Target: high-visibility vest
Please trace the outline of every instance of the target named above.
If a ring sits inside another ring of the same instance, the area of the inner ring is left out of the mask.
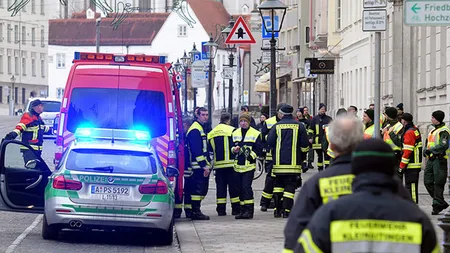
[[[410,156],[409,155],[409,159],[402,156],[401,163],[405,164],[407,165],[406,169],[420,169],[422,164],[422,146],[423,148],[422,140],[418,127],[414,127],[409,129],[408,128],[407,132],[412,131],[414,131],[414,133],[416,140],[414,145],[408,145],[404,143],[403,144],[403,152],[405,153],[406,149],[412,152]]]
[[[374,135],[374,125],[372,125],[370,126],[364,130],[364,139],[371,139]]]
[[[269,131],[270,131],[273,126],[277,123],[277,118],[278,117],[274,116],[265,121],[266,126]],[[272,156],[271,150],[269,149],[266,154],[266,159],[267,161],[271,161],[273,159]],[[268,133],[265,137],[265,141],[267,141]]]
[[[328,144],[327,151],[327,155],[334,159],[335,157],[334,151],[329,147],[329,142],[330,144],[328,130],[329,126],[328,125],[324,127],[325,136]]]
[[[440,141],[440,133],[443,131],[445,131],[450,134],[450,129],[446,126],[445,125],[443,126],[438,128],[431,131],[428,136],[427,141],[427,150],[429,150],[437,144],[435,143],[439,143]],[[444,157],[446,159],[447,159],[450,152],[450,148],[448,146]],[[431,157],[434,155],[432,154],[429,156]]]
[[[230,139],[235,128],[231,126],[224,124],[218,124],[212,131],[208,133],[208,141],[212,148],[214,155],[214,169],[223,168],[228,168],[233,167],[234,161],[232,157],[231,150],[233,143],[230,143]]]
[[[389,135],[389,131],[386,131],[384,134],[383,139],[393,150],[394,151],[401,151],[401,147],[397,146],[392,140]],[[392,128],[392,132],[397,135],[402,130],[403,126],[400,122],[398,122],[393,126],[388,125],[389,128]]]
[[[257,155],[253,150],[253,146],[259,137],[261,133],[255,129],[250,126],[246,133],[244,139],[242,136],[242,129],[240,128],[233,132],[232,137],[234,144],[240,143],[241,152],[245,148],[250,148],[250,156],[256,161]],[[237,158],[235,159],[234,166],[235,171],[241,173],[253,170],[256,168],[256,162],[250,163],[246,158],[243,163],[243,160],[238,158],[244,154],[238,154]],[[233,152],[234,150],[234,146],[231,150]]]
[[[207,143],[207,137],[204,131],[202,126],[196,121],[194,121],[190,128],[189,128],[187,132],[187,137],[191,131],[195,129],[199,131],[201,136],[202,146],[202,155],[196,157],[192,157],[191,147],[189,147],[190,167],[193,169],[200,169],[200,164],[199,166],[198,162],[205,161],[209,166],[209,162],[207,158],[208,154]]]

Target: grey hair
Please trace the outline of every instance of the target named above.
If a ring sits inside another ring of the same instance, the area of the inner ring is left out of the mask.
[[[364,126],[359,119],[353,116],[342,116],[336,118],[336,120],[332,121],[329,127],[328,138],[329,136],[329,142],[333,144],[333,151],[343,154],[347,153],[351,153],[355,148],[364,138]]]

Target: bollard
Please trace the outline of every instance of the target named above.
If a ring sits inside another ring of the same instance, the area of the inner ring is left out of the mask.
[[[444,232],[444,238],[442,243],[444,250],[443,252],[446,253],[450,253],[450,211],[447,211],[442,217],[438,219],[439,221],[438,225]]]

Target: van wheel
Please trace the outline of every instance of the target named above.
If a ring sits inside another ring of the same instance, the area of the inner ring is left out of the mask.
[[[58,238],[59,232],[60,230],[58,225],[48,225],[47,220],[45,215],[44,215],[42,223],[42,238],[46,240],[54,240]]]
[[[173,218],[169,226],[168,230],[164,231],[163,230],[160,234],[160,238],[159,243],[162,245],[169,246],[167,245],[172,245],[173,241],[174,224],[174,220]]]

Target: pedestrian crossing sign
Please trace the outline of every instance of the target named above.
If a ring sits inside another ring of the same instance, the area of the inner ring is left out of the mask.
[[[242,17],[240,15],[228,36],[225,42],[227,44],[252,44],[256,43],[256,42],[249,28]]]

